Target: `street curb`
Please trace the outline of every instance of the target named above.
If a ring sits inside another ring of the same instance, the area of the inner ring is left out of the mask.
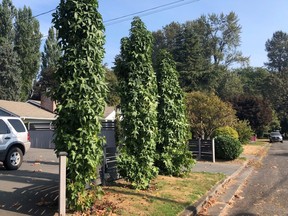
[[[242,166],[238,168],[235,172],[226,178],[221,181],[217,184],[205,195],[198,201],[193,205],[186,207],[186,208],[183,212],[178,215],[180,216],[196,216],[205,205],[209,203],[209,201],[211,198],[216,196],[218,192],[219,191],[230,181],[240,173],[247,165],[249,161],[246,161]]]

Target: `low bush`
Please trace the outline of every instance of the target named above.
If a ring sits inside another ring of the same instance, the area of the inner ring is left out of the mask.
[[[215,148],[216,158],[220,159],[229,160],[233,160],[239,157],[242,152],[243,152],[243,148],[240,141],[230,136],[217,136],[215,139]]]
[[[213,134],[213,137],[222,136],[229,136],[235,138],[233,139],[238,139],[239,137],[238,132],[236,130],[229,126],[222,126],[224,127],[220,127],[215,130]]]
[[[238,133],[239,137],[239,141],[243,144],[246,144],[250,141],[251,137],[255,134],[254,133],[248,121],[246,120],[244,120],[240,121],[242,120],[238,121],[236,125],[235,124],[235,128]]]

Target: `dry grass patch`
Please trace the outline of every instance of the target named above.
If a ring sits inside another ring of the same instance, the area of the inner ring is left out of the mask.
[[[132,189],[130,184],[123,180],[119,180],[108,186],[103,187],[105,194],[102,200],[97,203],[93,208],[93,212],[85,215],[124,215],[130,216],[135,215],[145,216],[147,215],[151,216],[155,215],[159,216],[163,215],[167,216],[171,215],[175,216],[191,204],[195,203],[200,198],[208,192],[211,188],[225,177],[223,174],[201,173],[190,173],[187,177],[181,178],[162,176],[158,176],[152,183],[150,189],[143,191]],[[107,205],[104,211],[102,207]],[[97,208],[99,205],[101,209]]]
[[[265,140],[260,140],[256,142],[250,143],[248,144],[243,146],[244,151],[243,152],[244,155],[254,155],[262,157],[266,155],[268,150],[268,145],[266,144],[269,144],[268,140],[264,139]]]

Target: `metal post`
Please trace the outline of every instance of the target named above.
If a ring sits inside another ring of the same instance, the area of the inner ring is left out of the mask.
[[[201,159],[201,153],[202,155],[201,150],[201,138],[199,138],[198,141],[198,159]]]
[[[212,158],[214,164],[215,162],[215,142],[213,137],[212,142],[212,156],[213,160]]]
[[[103,161],[101,169],[102,173],[101,178],[101,182],[104,187],[106,184],[106,175],[105,177],[106,173],[106,164],[107,166],[106,162],[107,158],[106,160],[106,145],[103,144]]]
[[[59,174],[60,178],[59,191],[59,216],[65,216],[66,214],[66,158],[68,154],[65,152],[59,152],[58,157],[59,155]]]

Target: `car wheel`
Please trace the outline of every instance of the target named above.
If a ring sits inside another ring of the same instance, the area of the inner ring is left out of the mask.
[[[23,154],[21,150],[19,148],[15,147],[13,148],[11,148],[8,153],[4,162],[4,166],[9,170],[16,170],[21,166],[23,159]]]

